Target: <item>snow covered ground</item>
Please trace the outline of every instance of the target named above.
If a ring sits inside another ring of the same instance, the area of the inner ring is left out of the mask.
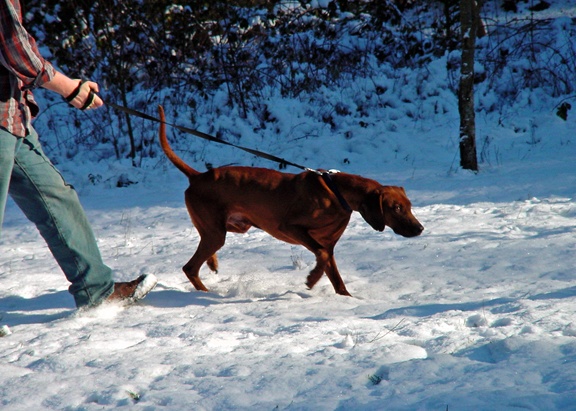
[[[574,115],[565,122],[552,114],[538,113],[539,144],[530,143],[530,131],[513,136],[491,124],[490,117],[480,117],[479,135],[490,134],[501,157],[495,164],[484,163],[478,175],[458,170],[456,152],[457,117],[454,110],[418,124],[401,118],[397,131],[369,130],[387,138],[367,140],[368,148],[360,147],[364,136],[358,133],[356,150],[367,159],[344,169],[405,187],[414,204],[414,212],[427,229],[420,238],[404,239],[388,231],[376,233],[356,214],[336,249],[336,259],[353,298],[337,296],[325,278],[311,291],[303,285],[314,258],[305,250],[282,243],[255,229],[244,235],[231,235],[220,254],[221,270],[215,275],[204,269],[202,276],[211,293],[195,292],[179,269],[191,255],[198,240],[181,200],[186,181],[181,174],[163,161],[136,171],[123,164],[60,164],[65,174],[74,178],[98,237],[103,255],[122,281],[148,271],[159,276],[158,288],[141,303],[128,309],[111,306],[77,314],[63,277],[38,234],[11,202],[8,208],[0,253],[0,321],[14,333],[0,339],[0,403],[9,410],[91,410],[110,409],[175,410],[418,410],[576,410],[576,192]],[[107,179],[126,171],[139,183],[123,188],[89,184],[87,175],[96,171]],[[326,144],[325,157],[339,158],[338,144]],[[519,112],[515,121],[530,121],[532,115],[527,108]],[[384,120],[375,122],[375,128],[390,124]],[[397,154],[387,148],[390,143],[398,147]]]
[[[566,122],[554,114],[555,100],[535,91],[509,108],[477,115],[478,144],[482,162],[479,175],[458,168],[458,119],[456,99],[445,83],[442,61],[424,82],[426,100],[410,93],[419,78],[417,72],[400,88],[390,83],[390,94],[375,96],[365,84],[351,90],[325,91],[356,113],[360,94],[380,110],[337,118],[333,128],[320,120],[326,108],[299,101],[272,99],[269,104],[278,120],[273,138],[263,142],[236,113],[223,110],[215,127],[240,133],[242,145],[253,146],[313,167],[335,168],[405,187],[425,230],[421,237],[405,239],[390,232],[376,233],[356,213],[337,247],[335,256],[352,298],[336,295],[325,277],[312,291],[303,284],[315,260],[306,250],[280,242],[255,229],[244,235],[230,235],[220,254],[219,274],[203,269],[201,276],[211,293],[195,292],[180,269],[192,254],[199,239],[182,204],[187,180],[164,159],[152,159],[136,170],[126,162],[60,161],[59,167],[78,190],[97,235],[104,258],[114,269],[118,280],[128,280],[142,273],[153,273],[160,279],[157,288],[142,302],[129,308],[110,305],[86,312],[76,312],[64,278],[38,234],[13,203],[9,203],[0,246],[0,324],[8,326],[13,333],[0,339],[0,408],[8,410],[82,410],[123,409],[152,411],[175,410],[576,410],[576,112],[570,111]],[[235,163],[276,166],[231,149],[191,139],[187,144],[202,153],[202,159],[217,164]],[[198,169],[204,166],[189,151],[178,152]],[[123,188],[114,187],[120,174],[137,183]],[[194,124],[206,132],[211,124]]]

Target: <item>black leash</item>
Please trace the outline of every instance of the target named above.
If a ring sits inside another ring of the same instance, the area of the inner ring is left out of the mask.
[[[279,163],[282,167],[289,165],[303,170],[312,171],[316,171],[273,155],[257,150],[237,145],[213,136],[193,129],[166,122],[164,123],[183,132],[214,142],[234,147],[254,155]],[[162,123],[159,119],[142,112],[126,107],[118,105],[114,103],[107,102],[106,104],[111,107],[131,115],[134,115],[155,122]]]
[[[343,208],[347,211],[352,212],[351,208],[334,183],[330,175],[338,171],[323,171],[312,169],[270,154],[265,152],[234,144],[211,135],[189,128],[166,122],[163,123],[184,132],[206,140],[233,147],[268,160],[279,163],[282,168],[288,165],[304,170],[313,172],[321,176],[329,188],[336,196]],[[137,110],[122,106],[109,102],[104,102],[109,106],[122,112],[155,122],[160,123],[163,122],[159,119]]]

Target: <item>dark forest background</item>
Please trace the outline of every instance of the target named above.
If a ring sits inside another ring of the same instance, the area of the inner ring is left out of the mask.
[[[185,108],[190,124],[194,124],[198,107],[216,91],[226,94],[225,105],[236,108],[239,116],[255,118],[264,125],[274,121],[267,107],[266,96],[271,90],[288,98],[318,99],[317,91],[324,87],[345,87],[357,79],[380,75],[394,76],[406,69],[426,72],[428,63],[444,58],[449,79],[456,93],[460,62],[460,41],[459,2],[454,0],[276,1],[252,0],[219,1],[113,0],[90,1],[74,0],[35,0],[26,2],[25,19],[30,30],[47,50],[53,62],[70,76],[93,79],[101,85],[105,100],[153,113],[157,102]],[[538,87],[555,96],[568,96],[574,93],[576,70],[575,22],[573,16],[561,21],[542,18],[550,4],[544,1],[520,0],[485,0],[480,12],[486,35],[477,40],[476,84],[499,95],[499,104],[477,110],[498,110],[501,105],[512,105],[522,90]],[[153,132],[147,134],[134,125],[130,117],[108,108],[91,120],[90,130],[86,132],[84,113],[71,112],[68,123],[77,129],[75,144],[62,144],[67,156],[73,156],[78,142],[84,145],[110,144],[113,149],[103,156],[129,157],[136,166],[140,159],[157,155]],[[569,105],[564,105],[558,114],[567,115]]]

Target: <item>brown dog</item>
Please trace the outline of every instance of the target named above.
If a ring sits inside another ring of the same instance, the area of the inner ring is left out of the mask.
[[[351,211],[344,207],[346,202],[353,211],[358,211],[375,230],[382,232],[387,225],[397,234],[407,237],[419,236],[424,228],[411,212],[411,204],[402,187],[382,186],[378,182],[355,175],[341,173],[331,174],[333,188],[329,187],[325,178],[312,171],[290,174],[262,168],[227,166],[201,173],[192,168],[176,155],[169,145],[166,135],[164,110],[159,106],[161,123],[159,135],[161,147],[170,161],[189,178],[189,187],[185,193],[185,202],[192,221],[200,236],[198,249],[182,269],[197,290],[208,291],[199,278],[199,271],[204,261],[213,271],[217,271],[217,258],[215,253],[224,245],[227,232],[244,233],[252,226],[262,229],[276,238],[291,244],[300,244],[316,255],[316,265],[308,275],[306,285],[311,289],[325,272],[337,293],[350,296],[338,271],[333,254],[334,248],[349,222]],[[340,194],[344,201],[337,199]]]

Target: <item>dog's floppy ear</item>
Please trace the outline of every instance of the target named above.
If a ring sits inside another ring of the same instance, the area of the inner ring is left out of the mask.
[[[358,210],[366,222],[375,230],[379,231],[383,231],[385,227],[383,208],[380,193],[376,192],[372,192],[366,196],[364,200],[360,206]]]

